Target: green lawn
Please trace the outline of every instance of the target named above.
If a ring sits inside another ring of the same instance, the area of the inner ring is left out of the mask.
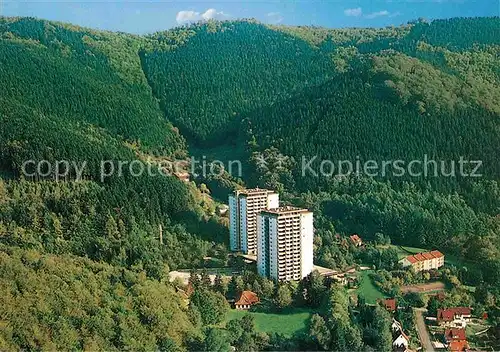
[[[313,314],[311,310],[303,309],[294,309],[287,312],[276,314],[278,313],[250,312],[232,309],[228,314],[227,321],[240,318],[247,314],[254,316],[257,331],[269,333],[280,333],[291,337],[294,333],[306,328],[310,318]]]
[[[359,286],[356,290],[357,296],[361,296],[365,297],[366,303],[372,304],[376,304],[378,299],[385,298],[389,297],[378,290],[376,286],[373,283],[369,275],[374,271],[372,270],[366,270],[360,272],[360,278],[359,276],[360,282]]]
[[[424,252],[428,252],[429,250],[427,249],[414,247],[391,245],[391,247],[397,251],[399,259],[401,259],[409,255]]]
[[[467,336],[469,339],[475,337],[475,334],[485,330],[489,328],[490,326],[482,322],[480,323],[470,323],[467,325],[466,332]],[[476,337],[479,339],[480,339],[480,337]]]

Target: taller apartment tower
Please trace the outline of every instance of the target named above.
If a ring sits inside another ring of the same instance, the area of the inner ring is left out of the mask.
[[[313,213],[307,210],[293,207],[282,207],[275,209],[262,211],[257,217],[258,239],[258,246],[257,267],[259,275],[264,276],[279,281],[299,280],[305,277],[311,273],[313,269]]]
[[[257,189],[248,189],[236,191],[229,196],[230,237],[230,247],[232,251],[240,251],[246,254],[257,255],[257,214],[264,209],[271,209],[279,207],[279,195],[275,192],[270,190],[255,188]]]

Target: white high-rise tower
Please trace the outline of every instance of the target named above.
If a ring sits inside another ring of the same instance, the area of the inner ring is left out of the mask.
[[[257,214],[264,209],[271,209],[279,207],[279,195],[275,192],[270,190],[255,188],[257,189],[248,189],[236,191],[229,196],[230,237],[230,249],[233,251],[240,251],[246,254],[257,255]]]
[[[270,209],[262,211],[257,217],[258,246],[257,261],[257,267],[259,275],[280,281],[300,280],[310,274],[313,269],[313,213],[307,210],[293,207],[281,207],[276,209]]]

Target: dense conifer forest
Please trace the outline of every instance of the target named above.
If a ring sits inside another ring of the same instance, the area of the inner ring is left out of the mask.
[[[335,243],[335,234],[361,233],[366,240],[388,235],[394,244],[441,249],[477,264],[487,292],[498,296],[500,283],[500,166],[498,159],[500,148],[500,18],[461,18],[431,21],[418,20],[399,27],[372,29],[334,29],[264,25],[253,20],[199,23],[145,36],[106,32],[30,18],[0,18],[0,308],[0,350],[35,349],[173,350],[216,349],[259,343],[254,349],[313,349],[362,350],[368,346],[381,349],[387,341],[366,332],[386,319],[383,311],[360,312],[369,316],[367,326],[355,321],[343,290],[321,286],[322,314],[314,316],[313,325],[324,334],[307,341],[308,345],[294,345],[281,335],[266,339],[254,332],[242,333],[246,321],[231,323],[225,330],[214,327],[224,312],[220,293],[200,290],[199,306],[184,307],[168,277],[169,270],[201,267],[204,257],[227,257],[227,220],[217,215],[210,193],[224,203],[229,191],[243,185],[277,188],[284,202],[309,208],[315,212],[315,263],[342,270],[353,263],[353,256]],[[482,160],[482,178],[452,177],[302,177],[301,157],[336,160],[418,160],[425,156],[438,160]],[[136,177],[129,172],[100,179],[102,160],[151,162],[154,170],[159,160],[185,159],[193,153],[222,155],[224,160],[243,158],[245,172],[241,178],[225,175],[185,183],[172,176]],[[80,180],[74,168],[61,180],[54,173],[42,178],[22,175],[23,163],[28,160],[56,162],[63,159],[87,164]],[[222,307],[215,320],[206,318],[205,311]]]

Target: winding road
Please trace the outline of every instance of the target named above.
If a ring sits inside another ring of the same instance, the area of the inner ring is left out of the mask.
[[[420,308],[415,308],[414,310],[415,314],[415,318],[416,326],[419,337],[423,350],[427,352],[433,352],[435,351],[432,344],[425,322],[423,314],[428,310]]]

